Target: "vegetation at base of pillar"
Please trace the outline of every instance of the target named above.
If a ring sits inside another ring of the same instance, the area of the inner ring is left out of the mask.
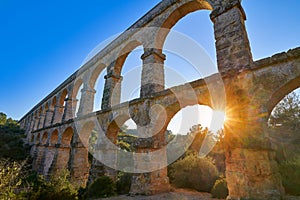
[[[171,184],[179,188],[189,188],[194,189],[198,191],[205,192],[210,192],[213,186],[219,175],[219,173],[211,158],[199,158],[196,152],[190,152],[183,158],[177,161],[169,167],[170,171],[168,175],[170,179]]]
[[[300,148],[299,144],[300,140],[300,97],[296,92],[292,92],[279,102],[273,110],[270,117],[268,122],[269,124],[270,137],[275,148],[276,152],[276,158],[279,164],[279,168],[282,179],[282,182],[286,193],[292,195],[300,195]]]
[[[216,181],[211,191],[212,197],[215,198],[225,199],[228,195],[229,192],[227,186],[226,178],[224,176],[220,176]]]
[[[63,169],[59,171],[58,171],[50,176],[49,180],[46,181],[42,176],[35,173],[32,174],[25,179],[25,184],[26,182],[28,190],[25,190],[18,195],[18,199],[42,200],[75,200],[79,198],[77,197],[78,193],[76,188],[69,180],[69,178],[70,174],[68,170],[64,169]]]
[[[280,163],[280,172],[282,179],[283,186],[285,187],[285,191],[287,194],[300,196],[300,155],[299,157],[292,160],[289,160],[282,163]]]
[[[131,191],[130,190],[132,179],[132,174],[123,172],[118,172],[117,180],[116,185],[116,190],[118,194],[127,194]]]
[[[116,195],[116,186],[114,182],[110,177],[106,176],[102,176],[98,178],[87,188],[85,195],[84,193],[84,198],[91,199],[99,198],[108,197]]]
[[[168,166],[168,175],[170,179],[170,182],[173,186],[181,188],[189,188],[194,189],[198,191],[205,192],[211,192],[216,181],[219,177],[225,174],[225,154],[223,144],[223,140],[224,136],[221,131],[217,134],[213,135],[207,128],[203,128],[200,124],[191,127],[190,132],[185,135],[180,135],[181,140],[182,139],[191,137],[194,138],[192,144],[188,148],[189,150],[180,158],[174,163]],[[211,152],[204,158],[199,158],[198,154],[202,144],[207,134],[211,134],[216,142],[216,144]],[[222,184],[224,191],[228,190],[226,185]],[[176,137],[170,137],[172,139]]]

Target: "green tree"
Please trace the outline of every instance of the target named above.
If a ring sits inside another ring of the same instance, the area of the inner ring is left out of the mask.
[[[5,123],[6,125],[7,115],[1,112],[0,113],[0,125],[5,125]]]
[[[298,96],[296,92],[292,92],[279,102],[274,109],[271,114],[270,121],[269,119],[269,124],[274,127],[279,126],[280,126],[288,130],[299,130],[300,126],[300,99],[299,94]]]
[[[24,144],[24,140],[25,136],[24,134],[24,130],[20,129],[20,127],[18,123],[14,120],[10,118],[6,120],[6,114],[0,112],[0,116],[4,119],[5,119],[6,123],[0,125],[0,158],[9,159],[15,161],[20,161],[25,159],[28,157],[29,147],[29,146]]]

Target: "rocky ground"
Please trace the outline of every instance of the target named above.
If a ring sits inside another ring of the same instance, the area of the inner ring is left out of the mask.
[[[114,197],[106,198],[102,199],[105,200],[219,200],[215,198],[212,198],[210,193],[206,193],[198,192],[194,190],[184,189],[172,189],[172,192],[168,193],[166,193],[150,196],[134,196],[122,195]],[[296,196],[287,196],[282,199],[284,200],[300,200],[300,196],[294,197]]]
[[[214,198],[212,198],[210,193],[203,193],[192,190],[186,189],[172,189],[172,192],[166,193],[150,196],[136,196],[130,197],[132,196],[123,195],[115,197],[105,198],[105,200],[150,200],[218,200]]]

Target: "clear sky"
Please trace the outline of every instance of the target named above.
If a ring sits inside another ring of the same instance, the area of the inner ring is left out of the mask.
[[[81,1],[77,0],[69,1],[48,0],[42,1],[30,0],[26,1],[6,0],[0,0],[0,57],[1,61],[0,70],[1,77],[0,82],[0,112],[4,112],[15,119],[19,119],[28,111],[61,83],[70,75],[78,69],[88,54],[100,43],[108,38],[125,30],[159,2],[159,0],[143,0],[115,1],[89,0]],[[255,60],[300,46],[300,0],[277,1],[271,0],[243,0],[242,4],[248,17],[246,24],[253,54]],[[199,11],[189,15],[179,22],[174,29],[188,35],[201,44],[215,62],[215,55],[213,43],[212,24],[208,17],[209,12]],[[173,64],[167,61],[168,66]]]

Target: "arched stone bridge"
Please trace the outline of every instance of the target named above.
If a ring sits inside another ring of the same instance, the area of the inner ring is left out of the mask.
[[[251,197],[262,199],[279,199],[284,193],[274,153],[268,139],[267,123],[270,113],[277,103],[286,95],[300,86],[300,48],[294,49],[257,61],[253,61],[244,21],[246,17],[239,0],[164,0],[155,7],[85,64],[76,72],[27,113],[20,121],[21,127],[26,130],[28,143],[32,145],[32,154],[34,158],[33,168],[45,176],[59,169],[68,168],[71,172],[71,179],[83,186],[101,173],[113,176],[114,172],[113,168],[117,167],[114,157],[116,150],[112,150],[110,144],[114,143],[121,126],[130,118],[137,124],[139,134],[144,137],[137,141],[137,153],[143,153],[144,156],[164,147],[166,142],[164,136],[165,131],[172,117],[183,108],[190,105],[207,105],[215,109],[225,109],[227,118],[225,126],[226,158],[226,178],[228,183],[229,195],[232,199]],[[164,43],[170,29],[182,18],[189,13],[202,9],[211,11],[210,17],[213,24],[216,43],[217,62],[219,73],[206,78],[174,87],[169,89],[165,89],[164,76]],[[166,153],[162,151],[159,158],[151,156],[147,158],[150,166],[161,166],[153,169],[143,171],[145,163],[133,156],[134,169],[142,169],[139,173],[135,173],[131,188],[131,193],[140,193],[151,194],[169,191],[169,185],[166,166]],[[140,96],[140,98],[120,104],[120,89],[122,81],[122,67],[129,53],[139,46],[144,48]],[[93,112],[93,107],[96,81],[101,72],[107,69],[101,111]],[[94,159],[91,166],[88,161],[88,138],[93,130],[97,131],[99,135],[95,149],[99,148],[101,153],[96,156],[101,162]],[[80,99],[76,99],[81,92]],[[103,167],[103,163],[109,167]]]

